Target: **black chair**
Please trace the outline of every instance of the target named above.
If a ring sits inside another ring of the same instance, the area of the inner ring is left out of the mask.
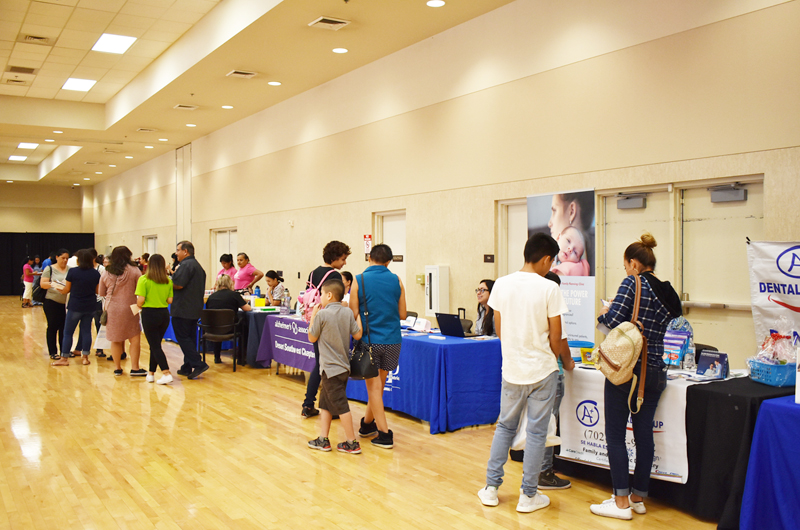
[[[461,318],[460,320],[462,328],[465,334],[470,332],[471,329],[473,325],[473,321],[471,320]]]
[[[699,343],[695,343],[695,350],[696,354],[698,357],[701,352],[705,350],[712,351],[716,352],[719,351],[716,347],[709,345]]]
[[[200,339],[202,343],[202,348],[203,360],[205,363],[206,349],[206,342],[210,342],[221,343],[227,341],[234,341],[233,362],[233,371],[236,372],[236,367],[237,355],[241,360],[242,350],[241,352],[243,335],[241,329],[241,321],[237,321],[236,316],[236,312],[230,309],[203,309],[201,312],[200,324]]]
[[[412,317],[416,318],[418,317],[418,313],[413,311],[407,311],[407,319],[408,317]]]

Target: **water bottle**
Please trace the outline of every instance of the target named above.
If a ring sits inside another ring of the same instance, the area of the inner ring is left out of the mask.
[[[254,291],[254,295],[258,298],[260,298],[261,294],[260,286],[256,286]]]
[[[692,370],[696,369],[695,354],[695,348],[693,344],[687,347],[687,351],[684,356],[683,365],[683,370]]]
[[[290,312],[291,297],[288,289],[285,289],[281,303],[280,313],[287,316]]]

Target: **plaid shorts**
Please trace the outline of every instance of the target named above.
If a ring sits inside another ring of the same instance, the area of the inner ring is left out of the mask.
[[[401,344],[372,344],[373,359],[380,369],[389,372],[394,371],[398,365],[401,348]]]

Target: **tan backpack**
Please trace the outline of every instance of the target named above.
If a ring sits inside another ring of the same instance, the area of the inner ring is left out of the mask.
[[[633,379],[628,400],[629,408],[632,414],[638,413],[644,400],[644,389],[645,385],[647,350],[647,341],[643,334],[643,326],[638,320],[641,295],[641,280],[638,275],[634,275],[636,286],[636,296],[631,321],[623,323],[610,331],[606,338],[594,352],[592,356],[595,361],[595,367],[600,370],[611,383],[618,386]],[[638,386],[637,407],[635,412],[629,405],[637,385],[637,378],[633,370],[641,356],[643,356],[641,375]]]

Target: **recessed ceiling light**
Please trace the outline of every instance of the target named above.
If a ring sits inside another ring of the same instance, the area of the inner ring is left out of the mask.
[[[108,53],[121,54],[125,53],[137,39],[134,37],[111,34],[104,33],[101,36],[92,48],[93,51],[104,52]]]
[[[220,108],[228,110],[230,109],[232,109],[235,107],[228,105],[224,105]]]
[[[118,166],[115,165],[109,165],[109,167],[114,168]]]
[[[98,171],[94,173],[97,173],[95,174],[101,175],[104,173],[100,171]],[[87,180],[89,179],[84,179]]]
[[[187,127],[196,127],[196,124],[186,124]]]
[[[11,180],[8,180],[5,182],[9,183],[13,183],[15,181]]]
[[[73,186],[80,186],[80,184],[78,183],[74,183]]]
[[[8,159],[10,161],[25,161],[27,158],[27,156],[10,155]]]
[[[54,130],[53,133],[56,134],[61,134],[64,132],[59,130]]]
[[[161,139],[158,140],[162,142],[166,142],[169,140],[165,138],[161,138]]]
[[[61,88],[65,90],[87,92],[95,85],[97,81],[93,80],[82,79],[74,78],[68,78],[68,79]]]
[[[18,146],[19,149],[31,149],[31,150],[35,149],[40,145],[37,143],[30,143],[21,142]]]
[[[334,52],[332,53],[343,54],[348,52],[348,49],[344,48],[334,48],[332,51]]]
[[[445,1],[443,0],[428,0],[426,4],[427,6],[436,8],[437,7],[441,7],[445,5]]]
[[[281,83],[277,81],[271,81],[267,83],[269,84],[267,85],[274,86],[281,86]]]
[[[125,156],[126,159],[133,159],[133,156]]]
[[[143,147],[146,149],[152,149],[155,147],[147,145]]]
[[[82,180],[87,181],[91,180],[90,179],[89,177],[86,177]]]
[[[53,142],[56,140],[50,139],[45,139],[45,142]]]

